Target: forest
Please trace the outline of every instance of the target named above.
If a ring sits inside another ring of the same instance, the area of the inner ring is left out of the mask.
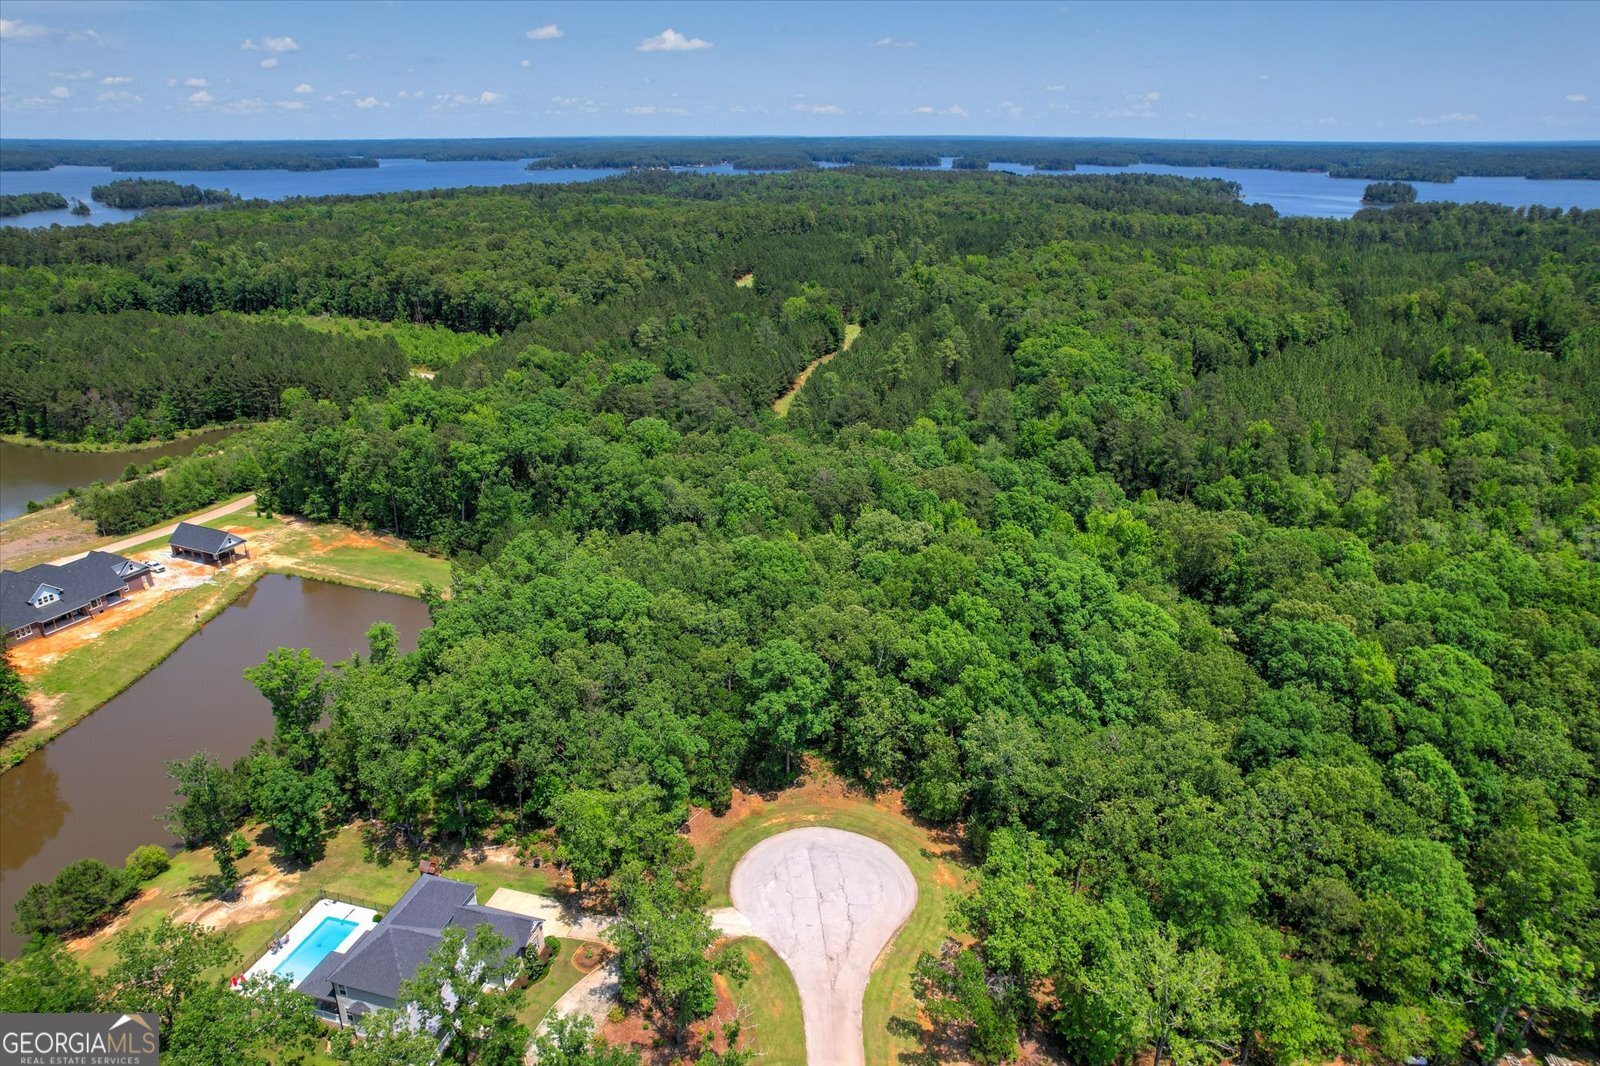
[[[107,184],[94,186],[91,193],[93,199],[109,206],[121,209],[144,209],[162,207],[183,207],[230,202],[239,199],[229,191],[205,188],[191,184],[183,186],[174,181],[139,178],[118,180]]]
[[[1487,1061],[1517,1048],[1593,1046],[1600,928],[1600,212],[1404,203],[1344,220],[1282,218],[1223,183],[1140,176],[1035,179],[985,172],[900,173],[862,169],[753,177],[640,174],[606,182],[233,207],[95,230],[0,233],[7,390],[19,376],[84,433],[133,367],[143,411],[211,348],[205,330],[281,354],[281,399],[218,454],[176,461],[160,481],[249,485],[276,511],[389,531],[455,560],[452,588],[429,595],[432,624],[409,655],[378,625],[365,654],[333,664],[284,648],[247,673],[274,709],[274,734],[231,768],[203,755],[173,767],[183,837],[223,843],[245,817],[271,825],[286,861],[312,860],[334,825],[369,817],[413,842],[502,840],[553,828],[560,858],[616,906],[625,989],[655,1004],[668,1035],[704,1011],[711,973],[697,876],[675,831],[690,804],[724,810],[735,787],[781,791],[813,757],[961,839],[975,874],[943,954],[925,956],[913,977],[936,1042],[982,1062],[1007,1062],[1032,1040],[1073,1061],[1109,1065],[1151,1052],[1179,1063]],[[394,339],[313,332],[258,315],[357,317],[492,333],[429,381],[407,376]],[[812,376],[783,420],[769,406],[802,365],[840,345],[848,323],[861,337]],[[95,508],[161,510],[138,481],[97,490]],[[132,338],[155,328],[189,339],[142,354]],[[5,409],[24,432],[39,427],[32,393]],[[91,871],[113,898],[130,874]],[[11,966],[61,967],[48,948]]]
[[[13,217],[38,211],[63,210],[68,207],[68,201],[58,193],[50,192],[29,193],[0,195],[0,217]]]
[[[0,138],[4,170],[41,170],[60,165],[106,166],[116,171],[281,169],[302,170],[378,166],[378,158],[420,158],[432,161],[533,159],[535,168],[653,168],[729,163],[740,169],[805,169],[822,162],[878,166],[932,166],[942,157],[986,158],[1066,171],[1077,165],[1150,164],[1325,171],[1336,177],[1449,182],[1460,176],[1521,176],[1531,178],[1600,178],[1600,152],[1592,145],[1553,143],[1531,144],[1285,143],[1098,138],[901,136],[887,137],[606,137],[288,141],[85,141]]]

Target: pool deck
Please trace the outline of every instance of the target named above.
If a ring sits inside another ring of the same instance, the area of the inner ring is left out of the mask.
[[[332,951],[346,952],[367,932],[376,926],[376,912],[370,909],[332,899],[324,899],[317,902],[288,932],[286,943],[276,951],[269,950],[244,973],[245,978],[274,972],[320,925],[324,920],[330,917],[355,921],[356,925]]]

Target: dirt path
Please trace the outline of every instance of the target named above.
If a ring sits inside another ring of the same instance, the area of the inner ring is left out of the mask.
[[[778,834],[752,846],[734,870],[730,887],[736,915],[721,910],[713,916],[719,928],[731,935],[752,933],[769,943],[792,971],[802,1003],[808,1062],[822,1066],[855,1066],[864,1062],[863,999],[876,960],[913,911],[919,892],[910,868],[888,846],[859,834],[823,827],[808,827]]]
[[[780,417],[786,417],[794,399],[817,368],[830,361],[841,352],[848,350],[861,331],[860,325],[849,324],[845,328],[845,337],[839,352],[832,352],[820,356],[807,364],[795,378],[791,384],[772,404],[773,411]]]
[[[118,541],[102,546],[98,550],[114,553],[122,552],[161,537],[168,536],[176,529],[179,522],[174,522],[164,526],[144,531]],[[254,506],[256,498],[253,493],[240,499],[223,504],[184,520],[192,523],[199,524]],[[59,564],[81,558],[87,552],[80,552],[55,560]]]

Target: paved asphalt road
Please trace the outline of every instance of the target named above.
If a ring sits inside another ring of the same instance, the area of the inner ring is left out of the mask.
[[[808,827],[785,832],[758,843],[740,861],[732,874],[731,895],[737,915],[718,911],[716,924],[729,933],[751,933],[768,942],[791,969],[802,1001],[808,1060],[814,1066],[857,1066],[864,1062],[862,1001],[875,961],[912,912],[918,895],[915,879],[903,861],[888,846],[855,833],[825,827]]]

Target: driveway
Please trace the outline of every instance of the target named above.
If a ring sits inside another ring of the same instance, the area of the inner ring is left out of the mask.
[[[760,842],[742,857],[732,875],[730,891],[736,914],[721,910],[713,916],[719,928],[733,935],[749,933],[767,941],[791,969],[801,996],[808,1062],[817,1066],[857,1066],[864,1062],[862,1000],[876,960],[913,911],[919,892],[909,867],[887,846],[864,836],[832,828],[810,827],[787,831]]]
[[[615,920],[609,917],[586,914],[575,907],[566,906],[557,898],[501,887],[489,899],[487,906],[543,920],[545,935],[601,942],[603,930]]]

